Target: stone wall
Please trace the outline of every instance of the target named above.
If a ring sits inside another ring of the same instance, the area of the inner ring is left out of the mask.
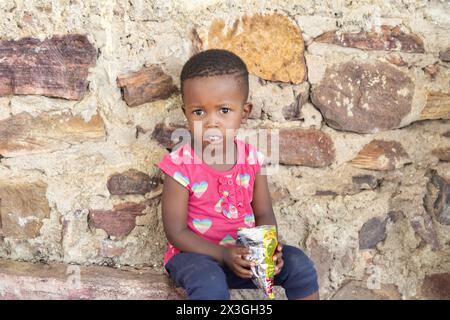
[[[255,107],[246,129],[271,128],[280,129],[280,169],[269,181],[280,232],[286,241],[305,250],[317,264],[322,298],[426,299],[450,298],[450,4],[445,1],[341,1],[235,1],[203,0],[194,2],[149,0],[113,1],[13,1],[0,1],[0,257],[15,260],[120,266],[152,266],[162,271],[162,256],[166,242],[162,228],[160,202],[162,180],[156,164],[171,146],[170,132],[186,125],[180,108],[179,75],[183,63],[194,53],[209,48],[226,48],[241,55],[250,69],[251,97]],[[251,298],[253,293],[235,292],[235,298]]]

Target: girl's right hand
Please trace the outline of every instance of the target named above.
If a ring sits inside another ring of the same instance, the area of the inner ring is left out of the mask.
[[[255,261],[250,261],[243,259],[246,255],[250,254],[249,248],[235,246],[233,247],[224,247],[222,256],[223,258],[223,263],[238,276],[245,279],[249,279],[252,278],[252,272],[249,268],[256,265]]]

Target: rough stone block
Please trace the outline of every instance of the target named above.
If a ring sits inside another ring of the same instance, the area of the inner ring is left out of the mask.
[[[165,275],[148,268],[137,270],[133,268],[124,268],[120,269],[98,266],[83,266],[54,263],[48,264],[36,264],[24,262],[18,262],[7,260],[0,260],[0,299],[13,300],[153,300],[165,300],[184,299],[185,295],[176,289],[170,279]]]
[[[55,97],[59,97],[72,100],[81,100],[86,92],[88,69],[95,65],[97,52],[85,35],[69,34],[69,35],[57,36],[42,41],[31,38],[24,38],[17,41],[0,41],[0,95],[25,94],[34,94]]]
[[[435,273],[437,274],[432,274],[425,276],[421,289],[421,295],[426,298],[431,299],[436,299],[440,300],[444,299],[446,300],[450,300],[450,273]]]
[[[280,164],[295,165],[300,165],[312,167],[324,167],[329,165],[335,160],[335,152],[332,139],[325,133],[319,130],[311,129],[282,129],[279,133],[279,156]]]
[[[164,147],[169,150],[171,150],[178,143],[182,141],[182,136],[175,135],[173,136],[174,132],[178,129],[184,129],[178,132],[183,133],[185,138],[188,133],[187,128],[188,127],[180,125],[174,125],[170,124],[168,125],[161,123],[156,125],[152,134],[152,138],[156,140]],[[178,140],[175,138],[180,138]]]
[[[405,116],[410,112],[414,88],[414,83],[408,76],[387,63],[377,62],[373,64],[355,61],[351,61],[328,69],[320,84],[313,88],[311,98],[314,105],[320,109],[328,125],[339,130],[363,133],[373,133],[398,127]]]
[[[326,32],[313,40],[317,42],[329,43],[347,47],[357,48],[365,50],[375,50],[398,51],[413,53],[424,53],[424,48],[423,41],[416,34],[409,34],[401,31],[399,27],[392,27],[384,25],[380,27],[380,32],[371,31],[371,32],[362,31],[358,33],[339,33],[335,31]]]
[[[50,214],[50,208],[46,197],[47,185],[42,182],[19,182],[15,183],[8,181],[0,181],[0,235],[16,239],[30,239],[34,238],[40,234],[40,230],[43,224],[43,219],[49,218]]]
[[[425,106],[421,112],[420,116],[420,120],[427,120],[446,119],[450,119],[450,93],[440,92],[429,92],[427,95],[427,101]]]
[[[138,71],[124,75],[120,75],[117,79],[117,84],[122,90],[124,99],[128,106],[132,107],[140,105],[145,103],[168,98],[173,93],[177,91],[176,87],[173,83],[171,76],[165,74],[161,67],[158,65],[153,65]]]
[[[107,183],[107,187],[109,191],[112,195],[118,195],[139,194],[143,195],[153,190],[158,186],[160,182],[160,178],[156,177],[151,178],[146,174],[135,169],[131,169],[125,172],[113,174],[108,179]]]
[[[385,240],[386,236],[386,229],[387,219],[381,219],[376,217],[370,219],[364,223],[359,232],[359,250],[368,249],[372,249],[376,247],[377,243]]]
[[[405,151],[400,143],[396,141],[373,140],[362,149],[355,158],[350,161],[352,165],[359,168],[384,171],[397,169],[402,167],[406,164],[411,162],[409,156]]]
[[[437,157],[440,161],[443,161],[450,162],[450,148],[437,148],[432,150],[432,154]]]
[[[430,245],[433,251],[440,250],[441,247],[437,233],[434,227],[433,222],[430,216],[426,214],[422,215],[418,215],[411,218],[410,224],[414,230],[416,235],[424,241],[425,243]]]
[[[430,173],[430,180],[427,187],[427,193],[424,199],[425,208],[430,215],[436,217],[437,221],[441,223],[446,225],[450,225],[450,179],[446,177],[439,175],[436,171],[432,170]]]
[[[439,53],[439,57],[442,61],[446,62],[450,62],[450,48],[446,48],[448,49],[442,51]]]
[[[306,77],[306,67],[303,56],[305,48],[301,32],[295,24],[286,16],[279,14],[265,15],[257,14],[251,17],[245,16],[241,19],[236,20],[230,29],[225,30],[225,24],[223,20],[217,20],[212,23],[206,39],[201,39],[208,49],[216,48],[229,50],[237,54],[245,61],[250,73],[267,80],[297,83],[303,82]]]
[[[106,135],[103,120],[98,114],[93,115],[89,121],[85,121],[81,116],[73,116],[67,113],[56,115],[49,113],[43,113],[36,117],[24,112],[0,121],[0,154],[6,157],[28,154],[52,151],[66,148],[73,144],[87,142],[103,141]]]
[[[136,226],[136,217],[145,213],[141,212],[145,209],[145,204],[132,203],[128,202],[119,205],[115,205],[113,210],[91,210],[90,209],[88,219],[90,227],[102,229],[110,236],[123,237],[129,234]]]

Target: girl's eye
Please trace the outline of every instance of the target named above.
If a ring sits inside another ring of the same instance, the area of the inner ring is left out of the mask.
[[[225,114],[231,111],[230,109],[226,107],[222,107],[220,111]]]
[[[197,116],[202,116],[204,113],[204,111],[199,109],[195,110],[194,109],[193,114]]]

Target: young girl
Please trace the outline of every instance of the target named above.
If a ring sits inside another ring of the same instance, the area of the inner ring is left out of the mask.
[[[262,156],[253,146],[236,139],[237,130],[247,119],[253,106],[248,100],[248,73],[245,63],[233,53],[223,50],[207,50],[194,56],[184,65],[181,75],[181,89],[184,109],[192,139],[164,157],[159,166],[164,173],[164,186],[162,200],[162,211],[164,228],[169,244],[164,259],[165,267],[171,277],[177,284],[185,289],[190,299],[229,299],[229,288],[256,288],[251,280],[252,274],[250,268],[256,262],[245,260],[249,250],[235,245],[237,229],[241,227],[252,227],[260,225],[277,225],[273,211],[266,176],[261,174]],[[273,258],[275,262],[275,285],[280,285],[285,289],[288,299],[318,299],[318,286],[316,273],[313,263],[299,248],[279,244]]]

